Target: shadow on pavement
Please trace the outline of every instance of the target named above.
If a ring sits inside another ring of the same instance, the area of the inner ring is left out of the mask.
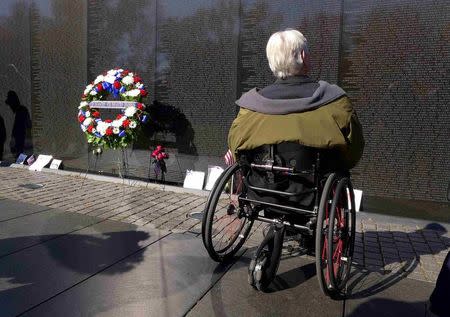
[[[430,316],[428,317],[435,316],[429,312],[424,316],[424,311],[427,312],[427,302],[410,302],[400,301],[388,299],[374,298],[358,305],[351,313],[346,315],[346,317],[381,317],[379,316],[388,317],[394,317],[403,316],[412,317],[419,316],[421,317]]]
[[[33,236],[35,240],[45,241],[45,243],[38,244],[3,257],[0,262],[0,298],[7,299],[17,299],[30,292],[39,285],[51,284],[55,287],[67,280],[81,280],[99,272],[110,275],[124,273],[133,269],[139,262],[143,261],[143,253],[139,252],[130,257],[134,253],[141,248],[140,242],[149,239],[149,233],[141,231],[124,231],[118,232],[97,233],[96,235],[72,234],[59,236],[56,240],[54,235]],[[21,246],[29,243],[30,237],[18,237],[0,240],[0,248],[4,245],[16,245]],[[122,265],[110,266],[120,260]]]
[[[447,245],[450,245],[450,239],[444,236],[447,232],[445,228],[436,223],[431,223],[424,228],[410,233],[403,232],[391,231],[392,237],[403,237],[402,240],[395,241],[401,245],[391,248],[398,248],[400,254],[392,254],[382,251],[384,262],[384,267],[368,267],[356,266],[352,272],[348,286],[348,298],[364,298],[382,292],[406,277],[414,271],[420,263],[421,256],[437,254],[448,249]],[[424,237],[430,235],[433,237],[429,246],[425,241],[421,242],[417,242],[417,237]],[[387,238],[378,242],[382,247],[391,244]],[[376,236],[378,232],[374,231],[368,231],[363,234],[366,236]],[[378,272],[376,280],[371,276],[369,279],[369,275],[374,272]],[[394,238],[391,241],[394,243]]]

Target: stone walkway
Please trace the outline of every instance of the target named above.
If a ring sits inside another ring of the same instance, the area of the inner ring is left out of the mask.
[[[147,187],[137,186],[138,182],[112,182],[92,179],[66,175],[68,173],[31,172],[25,169],[5,167],[0,169],[0,197],[87,215],[181,233],[189,232],[200,235],[201,222],[188,216],[192,212],[201,212],[207,199],[206,195],[184,192],[178,188],[175,193],[170,186],[164,190],[159,186],[152,184]],[[354,262],[361,270],[376,271],[385,274],[394,272],[421,281],[435,282],[444,259],[450,248],[450,237],[448,232],[430,229],[425,229],[424,225],[412,225],[407,221],[390,221],[388,217],[381,221],[360,213],[358,218]],[[249,247],[256,246],[261,240],[262,223],[254,225],[253,231],[247,243]],[[32,189],[26,184],[42,184],[42,188]]]

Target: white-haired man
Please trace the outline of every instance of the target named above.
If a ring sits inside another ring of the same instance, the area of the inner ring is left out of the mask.
[[[332,160],[343,169],[349,169],[355,166],[362,155],[364,144],[361,125],[346,93],[339,87],[323,81],[316,81],[308,76],[310,69],[309,51],[307,41],[303,34],[296,30],[289,29],[272,34],[267,44],[266,51],[270,68],[277,79],[274,83],[262,89],[255,88],[244,94],[236,103],[240,106],[240,110],[229,131],[228,142],[230,151],[235,155],[241,150],[247,150],[254,149],[267,144],[278,144],[284,142],[293,142],[309,147],[333,150],[337,155]]]

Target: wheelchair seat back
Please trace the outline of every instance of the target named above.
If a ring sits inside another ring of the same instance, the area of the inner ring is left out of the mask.
[[[263,165],[272,164],[278,167],[293,168],[294,173],[270,171],[254,168],[250,168],[249,172],[246,179],[249,185],[248,192],[249,198],[270,203],[281,204],[310,208],[314,205],[315,191],[315,177],[320,177],[333,169],[333,157],[336,158],[334,151],[318,149],[291,142],[285,142],[275,145],[265,145],[255,149],[239,152],[238,156],[241,163],[250,166],[253,164]],[[293,194],[291,195],[281,195],[277,194],[250,188],[250,187],[274,190]],[[316,168],[318,154],[320,158],[320,166]],[[315,175],[316,171],[321,175]]]

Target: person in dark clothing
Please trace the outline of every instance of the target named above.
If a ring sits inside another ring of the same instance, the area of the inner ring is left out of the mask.
[[[430,311],[436,315],[440,317],[446,317],[450,316],[450,251],[444,260],[443,265],[437,279],[435,288],[432,293],[430,297]]]
[[[28,110],[25,106],[21,105],[18,95],[15,91],[8,91],[7,96],[5,103],[10,106],[11,109],[15,115],[13,127],[11,137],[10,149],[12,154],[16,157],[25,151],[25,143],[28,133],[31,128],[31,123],[30,116]]]
[[[6,141],[6,130],[4,121],[3,117],[0,116],[0,161],[3,160],[4,149],[4,145]]]

